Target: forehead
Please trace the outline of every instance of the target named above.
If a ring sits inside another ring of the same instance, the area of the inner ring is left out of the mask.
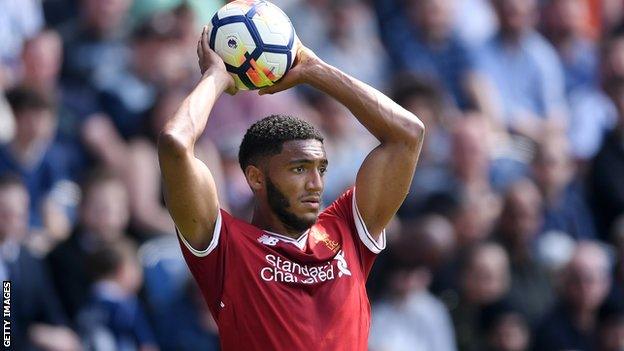
[[[323,143],[315,139],[307,139],[305,140],[299,140],[287,141],[283,143],[281,152],[273,157],[275,159],[282,162],[291,162],[297,160],[322,161],[326,161],[326,155]]]
[[[20,121],[21,117],[40,119],[50,119],[50,120],[54,119],[54,114],[49,110],[45,108],[27,108],[17,111],[15,111],[15,115],[20,118],[16,118],[16,121]]]

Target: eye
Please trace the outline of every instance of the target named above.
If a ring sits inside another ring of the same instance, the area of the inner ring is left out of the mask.
[[[319,172],[322,174],[320,175],[324,175],[327,171],[327,166],[322,166],[320,167],[319,168]]]
[[[291,170],[295,173],[300,174],[304,172],[305,170],[306,169],[302,166],[299,166],[294,168]]]

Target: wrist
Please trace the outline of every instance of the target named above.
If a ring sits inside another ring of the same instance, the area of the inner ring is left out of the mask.
[[[307,63],[307,68],[302,76],[303,83],[305,83],[317,88],[319,83],[322,82],[323,78],[329,70],[331,66],[317,57],[311,57]]]
[[[228,72],[224,70],[214,69],[207,69],[202,75],[200,82],[208,79],[214,82],[218,86],[221,91],[225,91],[230,83],[231,79],[232,79]]]

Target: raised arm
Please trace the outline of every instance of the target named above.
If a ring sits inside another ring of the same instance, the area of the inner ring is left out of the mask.
[[[217,191],[212,174],[206,165],[194,155],[194,145],[204,130],[210,112],[217,98],[225,91],[234,93],[234,81],[227,72],[221,58],[209,48],[207,35],[205,27],[198,45],[198,54],[202,77],[200,81],[194,89],[186,98],[175,114],[164,127],[158,138],[158,155],[165,188],[165,200],[168,209],[178,229],[192,247],[198,250],[204,250],[210,242],[219,210]]]
[[[424,125],[418,118],[397,104],[380,92],[360,81],[323,62],[308,49],[301,46],[298,53],[296,65],[282,81],[276,85],[262,90],[261,94],[280,91],[301,83],[307,83],[331,96],[348,108],[355,116],[381,143],[366,158],[358,173],[356,181],[356,199],[358,208],[368,230],[376,239],[403,202],[407,194],[422,145],[424,134]]]

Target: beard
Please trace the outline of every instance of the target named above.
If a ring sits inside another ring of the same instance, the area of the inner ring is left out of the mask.
[[[290,204],[287,197],[275,185],[267,176],[266,182],[267,190],[267,197],[269,206],[285,226],[296,231],[302,232],[310,228],[315,223],[317,218],[309,219],[299,217],[288,210]]]

